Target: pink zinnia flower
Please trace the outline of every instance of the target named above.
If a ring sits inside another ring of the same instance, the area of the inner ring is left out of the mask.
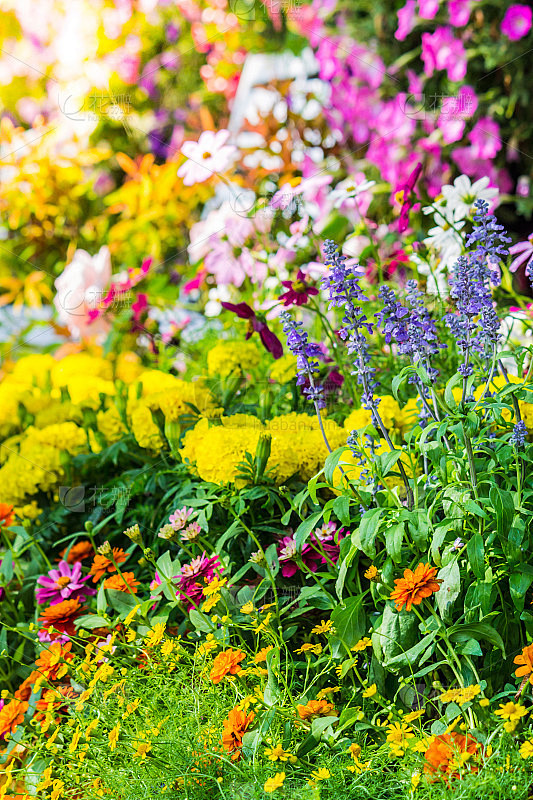
[[[66,561],[60,561],[57,569],[50,570],[47,576],[40,576],[36,582],[41,588],[36,590],[36,597],[38,604],[48,603],[54,605],[68,599],[74,600],[78,599],[81,603],[88,597],[95,594],[95,590],[85,585],[91,576],[81,577],[82,566],[79,561],[70,566]]]
[[[178,176],[183,178],[184,185],[189,186],[206,181],[212,176],[225,171],[234,163],[239,153],[235,146],[227,144],[231,133],[227,130],[223,129],[216,132],[210,131],[204,131],[197,142],[188,141],[183,144],[181,150],[182,154],[186,156],[187,160],[178,170]]]
[[[211,582],[217,573],[221,573],[223,571],[217,555],[208,559],[205,552],[203,554],[182,567],[178,580],[177,593],[181,599],[188,603],[188,610],[200,605],[203,599],[203,589],[207,583]]]
[[[176,532],[184,528],[188,521],[190,516],[194,511],[194,509],[185,506],[180,509],[176,509],[174,513],[169,516],[169,522],[172,527]]]
[[[290,536],[285,536],[280,541],[277,548],[277,552],[283,577],[291,577],[302,568],[295,559],[298,553],[294,539]],[[300,555],[301,560],[307,568],[313,572],[317,571],[322,557],[316,552],[307,543],[303,545]]]
[[[502,33],[508,37],[511,41],[516,41],[522,38],[528,34],[532,25],[532,10],[529,6],[521,4],[516,4],[509,7],[506,12],[502,21],[501,28]]]

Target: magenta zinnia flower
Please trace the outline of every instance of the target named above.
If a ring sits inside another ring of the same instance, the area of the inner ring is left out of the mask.
[[[88,597],[95,594],[95,590],[85,585],[91,576],[82,577],[82,566],[80,561],[70,565],[64,560],[59,562],[58,568],[49,570],[48,575],[39,576],[37,583],[41,588],[36,590],[36,599],[39,604],[47,603],[54,605],[68,599],[83,601]]]
[[[188,602],[188,610],[200,605],[203,599],[203,589],[207,583],[211,582],[217,573],[221,573],[223,569],[217,556],[209,558],[204,551],[203,554],[182,567],[178,580],[178,594],[182,600]]]

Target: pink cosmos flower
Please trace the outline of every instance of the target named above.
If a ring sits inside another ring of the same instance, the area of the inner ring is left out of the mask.
[[[432,33],[422,33],[422,58],[426,75],[431,78],[435,70],[446,70],[449,80],[455,82],[463,80],[466,74],[467,64],[466,54],[462,42],[455,38],[449,27],[440,26]]]
[[[502,143],[499,137],[500,132],[498,124],[489,117],[483,117],[478,120],[470,133],[468,137],[472,144],[472,154],[474,158],[485,159],[493,159],[502,147]]]
[[[531,7],[523,4],[514,4],[507,9],[501,24],[501,32],[505,35],[512,41],[516,41],[522,38],[528,34],[532,25],[532,19],[533,13]]]
[[[90,596],[96,594],[95,590],[85,585],[91,576],[81,577],[82,566],[80,561],[70,565],[65,561],[60,561],[57,569],[50,570],[47,576],[40,576],[36,582],[41,588],[36,590],[36,598],[39,605],[47,603],[54,605],[68,599],[79,599],[81,603]]]
[[[204,131],[197,142],[190,141],[182,144],[181,152],[188,160],[178,169],[178,176],[183,178],[184,185],[188,186],[207,181],[211,176],[225,171],[233,165],[238,155],[236,146],[227,144],[231,133],[227,130],[223,129],[216,132],[210,131]]]
[[[511,246],[509,249],[510,254],[516,256],[511,263],[509,268],[511,272],[515,272],[519,267],[525,263],[526,267],[526,274],[529,274],[533,260],[533,232],[526,241],[523,241]]]

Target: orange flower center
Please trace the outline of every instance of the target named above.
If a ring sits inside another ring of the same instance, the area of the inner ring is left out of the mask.
[[[62,576],[57,580],[56,585],[61,589],[66,587],[70,582],[70,577],[68,576]]]

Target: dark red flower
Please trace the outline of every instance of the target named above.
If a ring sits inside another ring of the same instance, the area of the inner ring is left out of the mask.
[[[402,233],[408,228],[409,222],[409,212],[416,201],[416,197],[413,192],[415,185],[422,171],[422,164],[420,161],[415,167],[407,179],[406,183],[399,186],[395,195],[396,199],[401,203],[401,207],[398,225],[399,232]]]
[[[233,312],[240,318],[248,320],[248,328],[245,339],[249,339],[254,332],[258,332],[262,342],[267,351],[271,353],[276,360],[283,355],[283,348],[281,343],[277,337],[269,329],[263,315],[259,315],[247,304],[243,302],[236,304],[222,302],[221,304],[225,309]]]
[[[318,289],[307,283],[305,279],[305,274],[299,269],[295,281],[282,281],[282,285],[289,290],[278,298],[286,306],[295,305],[300,306],[306,304],[310,296],[318,295]]]

